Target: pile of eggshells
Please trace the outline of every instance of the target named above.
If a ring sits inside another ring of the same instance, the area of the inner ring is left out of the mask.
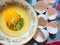
[[[34,39],[38,42],[43,42],[47,40],[49,36],[49,34],[57,34],[59,29],[59,25],[58,22],[55,21],[56,18],[58,14],[57,10],[50,5],[50,7],[47,2],[43,1],[38,1],[34,6],[34,8],[38,15],[38,28],[35,35],[34,35],[33,39]],[[52,3],[54,3],[53,1]]]

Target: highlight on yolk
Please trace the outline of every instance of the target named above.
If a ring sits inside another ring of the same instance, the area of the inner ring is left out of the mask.
[[[14,24],[18,22],[19,18],[19,16],[17,12],[12,10],[9,10],[5,12],[4,15],[6,22],[9,23],[10,22]]]

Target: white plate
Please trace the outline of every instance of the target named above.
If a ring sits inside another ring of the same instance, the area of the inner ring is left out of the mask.
[[[20,6],[24,6],[23,7],[28,13],[30,17],[31,21],[30,26],[27,32],[24,34],[18,37],[10,37],[4,34],[3,31],[0,30],[0,43],[3,43],[5,45],[21,45],[26,43],[32,38],[36,31],[38,23],[37,16],[34,10],[26,1],[20,0],[7,0],[9,1],[5,0],[0,0],[0,2],[5,2],[1,4],[0,5],[2,5],[6,4],[7,1],[8,3],[12,1],[15,2],[13,1],[18,2],[20,2],[18,3],[22,5]]]

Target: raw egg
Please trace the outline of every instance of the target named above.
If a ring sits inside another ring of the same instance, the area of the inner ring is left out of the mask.
[[[8,8],[6,12],[4,12],[4,17],[6,22],[8,23],[12,23],[13,24],[17,23],[19,19],[19,15],[16,11],[9,9]]]

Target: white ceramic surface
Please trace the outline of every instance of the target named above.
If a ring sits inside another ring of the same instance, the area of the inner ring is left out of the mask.
[[[1,5],[5,5],[7,1],[7,3],[13,2],[11,3],[18,2],[19,5],[20,3],[20,7],[21,6],[26,10],[30,17],[31,23],[30,22],[30,27],[27,29],[28,31],[22,35],[18,37],[10,37],[4,34],[3,31],[0,30],[0,43],[3,43],[5,45],[21,45],[26,43],[32,38],[36,31],[38,23],[37,16],[34,10],[26,1],[20,0],[7,0],[9,1],[5,0],[0,0],[0,2],[5,2],[0,4]]]

